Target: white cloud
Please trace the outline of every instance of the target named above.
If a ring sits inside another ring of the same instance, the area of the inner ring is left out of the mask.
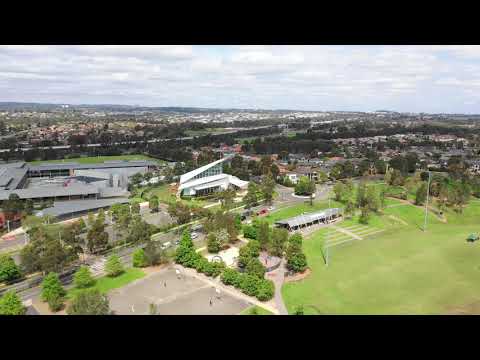
[[[287,103],[289,108],[338,109],[360,106],[359,111],[400,106],[407,111],[426,111],[459,106],[458,113],[480,85],[479,66],[474,60],[480,55],[479,46],[301,46],[134,46],[112,45],[108,46],[0,46],[0,86],[3,90],[0,100],[31,101],[58,101],[76,103],[136,103],[159,106],[181,106],[254,107],[261,103],[270,108],[283,108]],[[419,103],[419,93],[423,99]]]

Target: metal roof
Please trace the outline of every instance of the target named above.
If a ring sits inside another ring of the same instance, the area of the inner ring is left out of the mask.
[[[283,220],[276,221],[275,223],[281,225],[287,225],[291,227],[299,226],[314,222],[315,221],[322,220],[334,215],[337,215],[342,211],[338,208],[332,208],[330,209],[326,209],[319,212],[304,214],[298,216]]]
[[[156,166],[157,164],[156,162],[147,160],[138,160],[136,161],[128,161],[108,162],[91,164],[69,163],[56,163],[48,164],[32,165],[28,165],[29,171],[35,172],[36,171],[61,170],[91,169],[121,168],[130,167],[139,167]]]
[[[56,216],[56,217],[64,215],[98,209],[105,207],[111,206],[118,203],[127,203],[130,201],[126,198],[116,198],[114,199],[85,200],[56,201],[53,207],[48,208],[44,209],[37,214],[40,216],[47,215]]]
[[[14,193],[18,195],[20,199],[39,198],[44,198],[66,196],[87,195],[94,194],[98,194],[99,190],[96,186],[88,185],[73,184],[67,187],[51,186],[43,186],[35,188],[0,191],[0,200],[7,200],[10,194]]]

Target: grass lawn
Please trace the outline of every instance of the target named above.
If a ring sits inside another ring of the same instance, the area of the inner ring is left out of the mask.
[[[162,184],[145,190],[142,194],[143,201],[148,200],[151,196],[156,195],[161,203],[169,204],[175,202],[177,202],[176,195],[170,191],[170,187],[169,184]],[[194,206],[193,205],[202,207],[210,202],[205,200],[191,198],[193,199],[182,199],[182,202],[189,204],[190,206]]]
[[[102,293],[106,294],[111,290],[122,287],[138,279],[142,278],[146,275],[145,272],[140,269],[136,268],[127,268],[124,273],[118,276],[113,278],[106,276],[101,277],[96,279],[96,284],[92,287],[98,289]],[[67,298],[73,298],[77,292],[82,290],[75,288],[69,290],[67,294]]]
[[[138,154],[136,155],[129,155],[107,156],[83,157],[67,159],[60,160],[36,161],[29,162],[29,164],[35,165],[42,164],[50,163],[75,162],[83,164],[88,164],[101,163],[106,161],[131,160],[152,160],[161,163],[164,161],[149,157],[145,155]]]
[[[480,214],[480,202],[471,202],[462,215],[450,214],[447,224],[442,223],[433,215],[429,216],[428,229],[425,233],[420,229],[423,224],[423,212],[421,208],[410,205],[387,208],[384,216],[372,218],[370,225],[385,228],[384,232],[362,241],[354,241],[330,249],[330,262],[327,268],[324,263],[322,249],[324,238],[324,230],[316,232],[304,241],[304,248],[312,274],[307,278],[298,282],[285,284],[281,290],[288,310],[291,314],[299,305],[303,305],[306,313],[315,314],[314,307],[324,314],[445,314],[480,302],[480,283],[478,279],[480,275],[480,242],[467,243],[466,238],[471,232],[480,232],[480,224],[477,219]],[[408,224],[393,223],[388,220],[390,215],[400,218]]]
[[[244,310],[239,314],[241,315],[273,315],[273,313],[261,307],[254,305]],[[258,314],[253,314],[254,309],[256,309],[257,313]]]

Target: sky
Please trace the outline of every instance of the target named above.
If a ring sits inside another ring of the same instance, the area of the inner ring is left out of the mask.
[[[270,109],[287,109],[321,111],[364,111],[387,110],[407,112],[447,113],[480,113],[480,46],[289,46],[243,45],[239,46],[175,45],[162,46],[128,45],[82,46],[0,45],[0,101],[38,102],[64,104],[106,104],[224,108]]]

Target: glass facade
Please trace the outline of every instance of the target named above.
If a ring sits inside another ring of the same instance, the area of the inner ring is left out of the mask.
[[[193,177],[193,179],[197,179],[206,177],[216,175],[222,174],[223,170],[222,164],[221,163],[216,165]]]

